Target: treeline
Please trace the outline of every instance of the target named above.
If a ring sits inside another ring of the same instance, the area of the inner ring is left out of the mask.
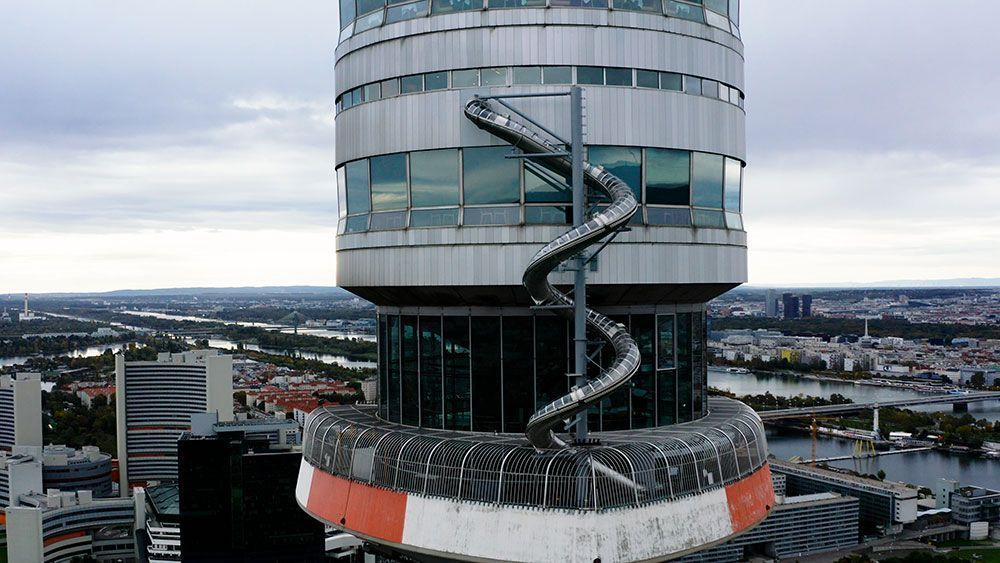
[[[370,361],[377,361],[377,345],[373,342],[356,339],[325,338],[318,336],[302,334],[290,334],[253,327],[230,325],[221,330],[221,334],[234,341],[257,344],[262,347],[273,348],[284,350],[300,350],[318,353],[344,356],[351,360]]]
[[[375,375],[375,369],[355,368],[348,368],[335,364],[331,364],[317,360],[280,355],[248,350],[241,351],[249,358],[259,362],[270,363],[278,366],[300,371],[310,371],[341,380],[362,380]]]
[[[958,416],[941,412],[928,413],[905,409],[881,408],[879,412],[880,418],[880,429],[885,433],[896,431],[907,432],[918,438],[925,438],[930,435],[939,436],[944,443],[979,448],[984,441],[1000,441],[1000,422],[994,422],[984,419],[977,419],[969,413]],[[848,426],[872,428],[872,411],[867,411],[852,419],[845,419],[841,422]]]
[[[91,408],[86,407],[75,394],[59,390],[42,393],[43,415],[43,441],[47,444],[62,444],[76,448],[88,445],[93,445],[113,456],[117,456],[116,431],[116,418],[114,398],[109,399],[103,396],[98,396],[93,399]]]
[[[738,396],[726,390],[710,387],[709,394],[724,396],[738,400],[758,411],[833,405],[849,404],[854,403],[851,399],[836,393],[832,394],[829,399],[815,396],[799,395],[789,397],[772,395],[769,391],[763,394]]]
[[[817,317],[789,320],[760,317],[725,317],[712,319],[712,330],[737,329],[766,329],[780,331],[788,335],[801,336],[818,336],[826,338],[841,335],[864,335],[864,320]],[[913,323],[900,319],[875,319],[869,321],[869,334],[876,337],[896,336],[906,339],[921,339],[949,341],[954,338],[965,337],[987,339],[1000,338],[1000,327],[989,325],[968,325],[945,323]]]
[[[335,306],[295,309],[287,307],[269,306],[265,307],[256,307],[227,309],[217,312],[215,317],[228,321],[273,323],[297,311],[308,319],[340,319],[353,320],[370,318],[375,319],[375,310],[374,306],[360,308],[349,306]]]
[[[0,339],[0,357],[25,356],[39,354],[59,354],[93,346],[116,344],[128,340],[135,339],[135,334],[131,332],[126,332],[116,336],[101,337],[83,336],[68,336],[37,338],[15,338],[8,340]]]
[[[721,366],[744,367],[752,370],[761,371],[774,371],[785,370],[806,373],[827,371],[828,366],[825,361],[813,364],[798,362],[792,362],[785,358],[775,359],[768,361],[764,361],[758,357],[753,358],[750,360],[728,360],[708,352],[708,360],[710,365],[717,366]]]
[[[100,323],[56,317],[44,317],[44,318],[28,322],[15,322],[8,324],[0,324],[0,340],[11,338],[19,338],[25,334],[52,333],[77,332],[93,332],[105,325]]]

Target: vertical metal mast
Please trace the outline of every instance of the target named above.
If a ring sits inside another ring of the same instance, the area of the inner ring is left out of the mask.
[[[583,126],[582,87],[573,86],[570,93],[571,103],[571,159],[572,171],[571,176],[573,211],[573,226],[577,227],[585,223],[585,196],[583,176]],[[586,261],[582,251],[576,261],[573,298],[574,302],[574,371],[576,375],[576,386],[581,387],[587,384],[587,346],[586,323],[587,316],[586,299]],[[577,440],[586,440],[588,436],[588,410],[577,413],[575,432]]]

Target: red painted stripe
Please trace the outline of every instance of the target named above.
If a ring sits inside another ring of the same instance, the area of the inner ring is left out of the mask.
[[[734,534],[740,532],[760,522],[767,514],[775,501],[769,465],[765,464],[761,469],[740,481],[725,487]]]
[[[52,537],[44,540],[43,545],[45,546],[49,546],[53,544],[71,539],[77,538],[85,536],[85,532],[81,531],[71,532]]]
[[[307,509],[318,516],[334,524],[367,536],[397,543],[402,541],[407,499],[407,494],[390,491],[347,480],[314,468]]]

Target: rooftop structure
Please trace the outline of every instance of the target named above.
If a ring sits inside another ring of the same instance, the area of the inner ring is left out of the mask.
[[[750,409],[729,400],[707,400],[706,301],[746,281],[746,239],[740,211],[744,159],[743,46],[738,36],[738,2],[476,2],[342,2],[341,41],[336,53],[337,165],[340,211],[337,247],[337,285],[377,304],[379,348],[377,406],[318,408],[305,422],[304,459],[296,497],[307,512],[386,551],[461,560],[638,560],[674,557],[744,531],[763,519],[774,501],[761,422]]]
[[[0,452],[0,501],[5,507],[11,498],[29,491],[38,492],[48,489],[59,489],[64,492],[88,490],[96,497],[107,497],[113,495],[112,470],[112,459],[109,454],[101,452],[94,446],[85,446],[79,450],[62,445],[49,445],[47,446],[15,446],[10,454]],[[28,485],[17,484],[26,474],[38,471],[38,476],[32,475],[25,481]]]
[[[177,483],[166,483],[145,488],[137,487],[133,490],[137,510],[136,525],[140,530],[137,534],[136,544],[139,551],[144,554],[150,563],[174,563],[181,560],[179,491]]]
[[[181,434],[191,429],[191,416],[208,411],[217,412],[219,421],[233,420],[232,357],[209,350],[199,350],[180,354],[161,353],[156,361],[125,362],[123,355],[116,356],[116,416],[119,463],[120,489],[122,496],[127,495],[131,486],[177,479],[176,443]]]

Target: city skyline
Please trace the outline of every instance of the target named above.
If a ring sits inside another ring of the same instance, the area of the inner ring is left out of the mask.
[[[336,198],[333,163],[332,61],[337,9],[333,3],[308,3],[292,14],[278,6],[220,3],[179,14],[165,1],[124,8],[107,2],[81,6],[9,2],[0,9],[0,48],[17,55],[0,60],[0,72],[16,79],[0,95],[0,236],[0,292],[88,291],[178,286],[332,285]],[[741,30],[750,49],[747,66],[749,167],[746,172],[745,208],[750,238],[750,284],[787,286],[860,281],[1000,276],[1000,228],[991,221],[1000,199],[995,189],[1000,167],[989,159],[1000,143],[995,132],[1000,113],[989,100],[999,78],[979,71],[990,64],[989,24],[1000,12],[999,6],[980,2],[975,19],[958,10],[927,16],[933,4],[900,2],[809,5],[772,1],[747,12]]]

